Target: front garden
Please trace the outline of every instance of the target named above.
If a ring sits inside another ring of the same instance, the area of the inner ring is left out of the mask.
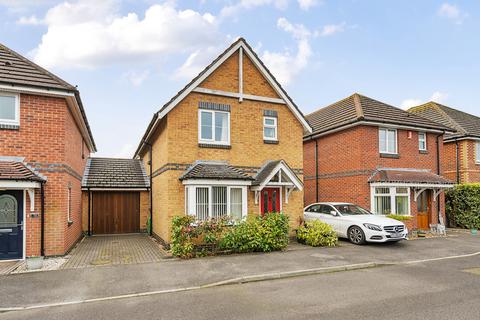
[[[224,219],[215,219],[198,222],[191,216],[176,216],[172,222],[172,236],[171,249],[173,255],[182,258],[189,258],[210,255],[236,253],[281,251],[285,249],[289,242],[289,221],[288,216],[282,213],[270,213],[263,216],[249,215],[247,219],[240,221],[231,221]],[[307,222],[297,229],[298,242],[313,246],[336,246],[338,238],[331,227],[321,222],[317,221],[311,223]]]
[[[478,230],[480,227],[480,184],[476,183],[477,184],[467,184],[457,185],[446,193],[446,211],[450,226],[464,228],[474,230]]]

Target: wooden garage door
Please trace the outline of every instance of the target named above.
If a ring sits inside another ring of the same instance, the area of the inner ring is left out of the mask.
[[[140,206],[140,197],[138,192],[93,192],[92,216],[93,224],[93,234],[107,234],[130,233],[139,232]]]

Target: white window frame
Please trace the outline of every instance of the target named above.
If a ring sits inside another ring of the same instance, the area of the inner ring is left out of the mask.
[[[390,154],[397,155],[398,153],[398,133],[397,129],[388,128],[384,127],[380,127],[378,132],[379,152],[382,154]],[[395,151],[393,152],[391,152],[387,150],[381,150],[380,135],[380,134],[382,130],[385,130],[386,132],[386,146],[388,150],[388,133],[389,131],[393,131],[395,134]]]
[[[264,116],[263,119],[263,130],[262,128],[263,134],[263,139],[266,140],[273,141],[277,141],[278,139],[278,119],[275,117]],[[272,137],[266,137],[265,134],[265,128],[273,128],[275,133],[275,135],[272,139]],[[272,125],[266,124],[266,120],[273,120],[274,122],[274,124]]]
[[[480,164],[480,141],[476,141],[475,146],[476,151],[475,152],[476,164]]]
[[[226,111],[222,111],[203,109],[199,109],[198,112],[198,137],[199,143],[207,144],[220,145],[230,145],[230,112]],[[215,138],[215,122],[216,114],[219,113],[227,114],[227,140],[225,141],[216,141]],[[203,139],[201,133],[202,128],[202,124],[201,122],[202,120],[201,115],[203,112],[212,114],[212,128],[211,126],[212,134],[212,139]]]
[[[19,94],[12,93],[0,92],[0,96],[7,97],[14,97],[15,99],[15,118],[14,120],[8,119],[1,119],[0,117],[0,124],[9,125],[20,125],[20,98]]]
[[[219,184],[211,185],[203,184],[185,185],[185,214],[190,215],[196,217],[196,211],[195,213],[196,203],[196,188],[208,188],[208,212],[209,218],[212,218],[213,206],[212,197],[213,199],[212,187],[227,187],[227,217],[231,217],[231,203],[230,199],[231,195],[231,189],[238,188],[242,190],[242,219],[244,219],[247,215],[248,210],[247,209],[248,201],[247,196],[248,194],[246,185]]]
[[[375,200],[377,196],[390,197],[390,203],[392,211],[390,214],[397,214],[396,209],[396,196],[408,196],[408,213],[401,216],[411,216],[411,188],[404,186],[393,186],[375,185],[371,185],[371,213],[381,215],[376,212],[375,207]],[[388,188],[390,192],[389,194],[376,194],[376,188]],[[403,193],[397,193],[396,188],[407,188],[407,194]]]
[[[419,151],[427,151],[427,133],[425,132],[418,132],[418,139],[419,147]],[[423,142],[425,147],[423,148],[421,148],[421,142]],[[423,140],[421,137],[423,134]]]

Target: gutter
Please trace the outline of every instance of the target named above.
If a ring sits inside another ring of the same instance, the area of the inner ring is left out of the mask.
[[[456,149],[456,180],[457,184],[460,184],[460,169],[459,152],[459,143],[457,139],[455,139]]]
[[[318,182],[319,177],[319,173],[318,156],[318,139],[315,139],[315,172],[316,182],[315,186],[316,190],[316,201],[318,204],[319,200],[319,180]]]
[[[150,191],[150,209],[150,226],[149,235],[152,236],[153,234],[153,146],[145,140],[141,142],[149,147],[149,169]]]

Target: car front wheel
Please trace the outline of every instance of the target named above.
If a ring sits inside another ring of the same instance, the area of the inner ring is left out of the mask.
[[[365,235],[363,231],[360,227],[356,226],[353,226],[349,229],[348,234],[348,238],[352,243],[357,245],[361,245],[365,243]]]

